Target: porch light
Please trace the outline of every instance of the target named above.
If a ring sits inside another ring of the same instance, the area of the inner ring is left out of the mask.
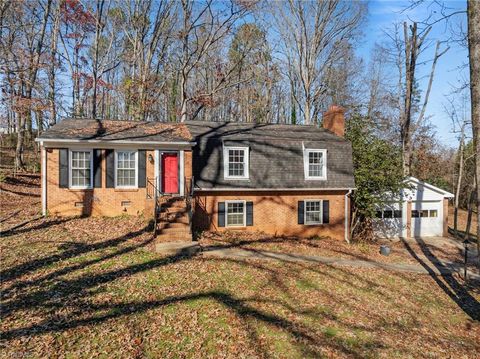
[[[154,159],[151,153],[150,155],[149,153],[148,158],[149,162],[152,163],[154,162]]]

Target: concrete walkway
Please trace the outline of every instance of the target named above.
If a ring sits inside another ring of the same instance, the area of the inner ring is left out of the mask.
[[[214,258],[243,259],[278,260],[278,261],[293,262],[313,263],[364,268],[371,268],[420,274],[441,275],[447,275],[458,272],[463,273],[463,266],[457,263],[437,261],[435,266],[432,262],[428,262],[428,269],[421,265],[411,264],[404,264],[384,263],[373,261],[337,258],[333,257],[314,256],[295,254],[287,254],[278,252],[254,250],[248,250],[236,248],[223,248],[219,249],[204,250],[202,256]],[[469,279],[480,279],[480,275],[468,271]]]
[[[420,239],[416,238],[401,239],[397,238],[389,238],[379,239],[379,241],[383,243],[400,242],[400,241],[408,243],[418,244],[422,244],[438,248],[444,248],[445,246],[449,247],[453,247],[462,250],[465,248],[462,242],[448,237],[424,237]],[[470,253],[476,253],[476,242],[470,242],[469,249]]]

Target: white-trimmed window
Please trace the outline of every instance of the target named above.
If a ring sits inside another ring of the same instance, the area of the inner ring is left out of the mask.
[[[304,212],[305,224],[310,225],[318,224],[322,224],[323,222],[323,201],[321,200],[306,200],[305,203],[304,208]]]
[[[115,152],[115,187],[124,188],[137,188],[138,184],[138,178],[137,174],[138,168],[138,156],[137,151],[127,150],[119,150]]]
[[[325,180],[327,177],[327,170],[326,163],[327,151],[324,149],[306,149],[304,152],[304,157],[305,179],[312,179]]]
[[[249,147],[224,147],[224,177],[230,179],[249,179]]]
[[[242,227],[246,226],[246,201],[226,201],[226,227]]]
[[[92,186],[92,179],[93,171],[92,173],[93,161],[92,150],[70,150],[70,167],[70,188],[82,189],[91,188]]]

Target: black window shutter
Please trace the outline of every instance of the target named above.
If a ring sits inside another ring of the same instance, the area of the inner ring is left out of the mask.
[[[253,202],[246,202],[246,225],[249,226],[253,226]]]
[[[328,224],[329,222],[329,201],[327,200],[323,200],[323,222],[324,224]]]
[[[101,188],[102,186],[102,181],[101,160],[101,156],[102,150],[98,149],[94,149],[93,152],[93,168],[94,184],[94,188]]]
[[[138,150],[138,187],[141,188],[145,188],[146,186],[146,151],[144,150]]]
[[[304,224],[304,201],[298,201],[298,224]]]
[[[114,188],[115,184],[115,177],[114,170],[115,172],[114,154],[114,150],[110,149],[109,149],[105,151],[106,159],[106,188]]]
[[[62,188],[68,188],[69,186],[69,150],[67,149],[59,149],[59,187]]]
[[[221,227],[225,227],[225,202],[218,202],[218,226]]]

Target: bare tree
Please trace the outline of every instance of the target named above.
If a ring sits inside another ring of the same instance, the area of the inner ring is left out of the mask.
[[[466,106],[468,100],[464,93],[459,99],[452,97],[448,98],[448,104],[444,106],[445,111],[451,120],[454,133],[458,133],[458,137],[459,143],[457,151],[457,167],[455,183],[454,216],[454,229],[455,237],[458,237],[458,213],[460,205],[460,200],[462,196],[461,191],[464,179],[466,130],[470,124],[470,120],[467,116]]]
[[[29,141],[33,138],[33,131],[32,120],[35,116],[37,123],[37,128],[42,129],[42,116],[38,116],[42,103],[41,99],[35,98],[35,91],[40,70],[44,65],[42,58],[44,52],[47,24],[50,16],[52,0],[46,0],[46,2],[38,1],[12,4],[6,8],[2,8],[5,17],[2,21],[2,25],[6,23],[8,32],[2,32],[1,44],[2,72],[7,74],[7,79],[10,84],[9,88],[13,109],[17,114],[17,141],[15,153],[15,168],[23,169],[25,166],[23,158],[24,147],[27,133]]]
[[[188,93],[189,85],[189,80],[192,72],[211,49],[216,44],[232,32],[235,24],[249,12],[254,3],[230,1],[223,3],[221,9],[213,9],[213,0],[208,0],[203,3],[199,3],[187,0],[181,0],[181,9],[182,27],[180,31],[181,47],[180,60],[179,58],[180,68],[180,121],[183,122],[187,120],[188,114],[188,105],[192,99],[192,95]]]
[[[405,76],[405,92],[403,112],[400,119],[403,163],[404,176],[409,176],[411,171],[412,145],[412,106],[414,94],[414,87],[416,80],[416,67],[419,56],[423,48],[427,36],[431,29],[431,27],[426,28],[423,32],[419,33],[417,23],[407,26],[406,21],[404,24]],[[417,124],[423,120],[428,102],[434,77],[436,64],[439,58],[449,49],[448,47],[440,52],[440,42],[437,41],[427,88],[423,103],[417,120]]]
[[[477,232],[477,247],[479,254],[479,267],[480,265],[480,2],[476,1],[468,0],[467,4],[468,24],[469,66],[470,71],[471,113],[473,136],[473,141],[475,149],[476,159],[475,173],[476,181],[476,188]]]
[[[272,9],[276,27],[282,42],[282,49],[288,71],[286,76],[291,76],[290,83],[299,83],[298,91],[293,93],[296,102],[304,118],[304,123],[308,124],[316,121],[321,109],[321,101],[327,93],[327,88],[324,81],[327,69],[331,68],[341,55],[342,44],[354,39],[364,18],[365,8],[360,2],[352,2],[336,0],[313,2],[307,2],[290,0],[283,2],[270,2],[268,6]]]
[[[128,68],[128,82],[125,89],[128,94],[126,100],[128,109],[127,116],[131,114],[134,119],[141,120],[147,120],[152,110],[152,105],[160,96],[161,90],[165,88],[168,80],[168,74],[160,75],[165,68],[169,48],[172,42],[172,35],[176,18],[176,2],[162,0],[157,2],[136,0],[128,3],[124,10],[125,18],[123,30],[125,34],[126,44],[124,50],[124,60]]]

